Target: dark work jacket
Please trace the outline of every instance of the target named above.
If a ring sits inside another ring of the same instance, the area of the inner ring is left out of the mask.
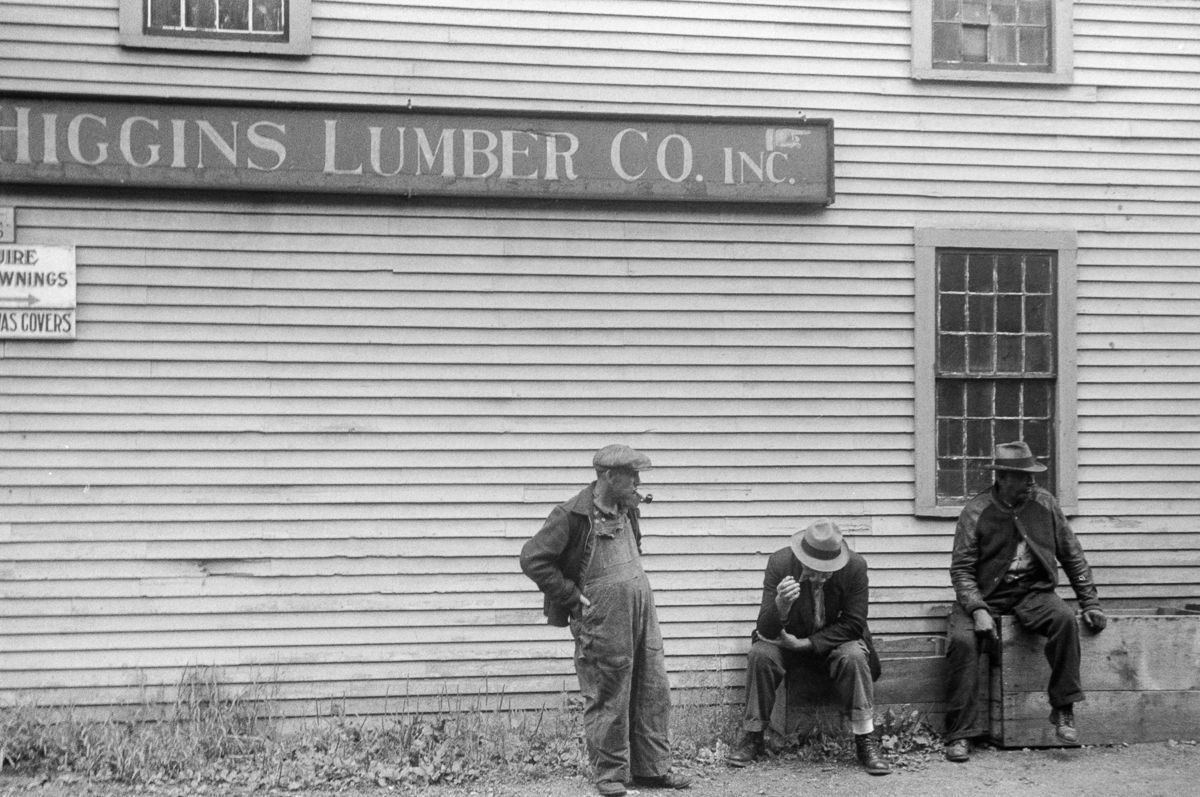
[[[801,581],[801,592],[789,611],[786,625],[780,622],[775,600],[777,584],[789,574],[799,582],[803,574],[803,567],[789,546],[778,550],[770,556],[765,570],[762,599],[756,629],[760,637],[777,639],[782,627],[797,638],[807,638],[813,643],[813,652],[824,656],[843,643],[861,639],[867,646],[872,677],[877,680],[881,672],[879,659],[874,647],[867,622],[869,593],[867,564],[861,555],[851,551],[845,566],[829,575],[823,586],[823,592],[826,624],[820,629],[814,628],[814,609],[811,584]]]
[[[1020,537],[1024,535],[1034,558],[1044,571],[1050,585],[1057,585],[1058,563],[1062,566],[1077,596],[1081,610],[1099,608],[1098,594],[1082,548],[1053,495],[1036,485],[1027,501],[1011,509],[1002,506],[994,486],[972,498],[961,512],[955,534],[950,573],[958,602],[968,614],[979,608],[987,608],[987,599],[1001,583],[1015,554]]]
[[[521,570],[535,582],[544,595],[544,610],[548,624],[563,627],[568,625],[571,612],[580,602],[580,582],[589,563],[594,546],[591,517],[594,500],[595,481],[573,498],[555,507],[539,531],[523,546],[520,558]],[[630,521],[639,552],[641,535],[638,510],[634,509],[629,512]]]

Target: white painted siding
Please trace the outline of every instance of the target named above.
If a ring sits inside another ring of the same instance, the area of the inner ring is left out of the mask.
[[[169,685],[188,664],[218,664],[230,679],[275,678],[295,713],[311,712],[313,699],[349,696],[352,709],[378,709],[397,696],[502,687],[519,702],[537,703],[574,684],[565,632],[541,624],[540,597],[518,570],[515,554],[551,508],[587,482],[593,449],[623,439],[652,454],[645,544],[675,681],[690,684],[719,665],[737,680],[767,555],[809,518],[827,513],[846,523],[872,568],[873,627],[880,636],[936,633],[951,595],[946,572],[952,522],[913,519],[913,227],[1058,227],[1078,230],[1079,527],[1106,599],[1152,605],[1200,600],[1200,185],[1200,27],[1191,2],[1080,2],[1075,7],[1075,82],[1065,87],[917,84],[909,78],[908,2],[573,2],[396,2],[314,2],[313,57],[296,60],[118,49],[116,1],[0,3],[0,91],[191,99],[564,111],[829,116],[836,122],[837,203],[815,212],[611,204],[387,201],[0,187],[0,205],[16,207],[19,242],[77,245],[79,338],[71,343],[0,341],[0,701],[28,692],[83,704],[117,700],[140,678]]]

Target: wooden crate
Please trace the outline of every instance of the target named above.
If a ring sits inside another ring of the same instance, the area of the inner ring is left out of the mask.
[[[1200,616],[1185,609],[1175,613],[1110,615],[1107,629],[1096,635],[1081,624],[1081,680],[1087,699],[1076,706],[1075,713],[1081,744],[1135,743],[1194,737],[1200,732]],[[1043,652],[1044,638],[1026,631],[1008,615],[1001,620],[1000,666],[992,668],[991,737],[996,744],[1007,747],[1061,747],[1048,720],[1050,709],[1046,691],[1050,671]]]
[[[944,708],[946,674],[945,641],[943,637],[914,637],[876,641],[876,649],[881,661],[882,676],[875,684],[875,700],[878,711],[902,705],[921,712],[939,726]],[[843,720],[832,682],[821,668],[804,668],[791,673],[780,688],[771,722],[773,729],[786,735],[797,734],[806,735],[816,730],[831,730],[840,728]]]

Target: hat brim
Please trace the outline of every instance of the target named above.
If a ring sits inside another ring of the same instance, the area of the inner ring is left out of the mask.
[[[993,465],[993,470],[997,472],[1011,472],[1034,473],[1042,473],[1048,470],[1047,466],[1038,463],[1028,466],[1027,467],[996,464]]]
[[[812,556],[802,548],[801,544],[803,537],[802,531],[790,539],[790,547],[793,553],[802,564],[812,570],[820,572],[832,572],[842,569],[847,563],[849,559],[849,550],[843,540],[840,552],[833,559],[823,559]]]

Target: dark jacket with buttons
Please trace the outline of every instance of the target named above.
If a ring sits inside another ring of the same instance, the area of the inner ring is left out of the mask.
[[[544,612],[550,625],[564,627],[568,625],[571,612],[580,602],[580,582],[589,563],[594,544],[591,518],[594,501],[595,481],[573,498],[555,507],[539,531],[523,546],[520,558],[521,570],[535,582],[544,595]],[[640,539],[639,512],[635,509],[628,513],[635,540],[640,553]]]
[[[1041,487],[1033,487],[1030,497],[1019,505],[1010,509],[1001,504],[995,486],[973,498],[961,512],[955,534],[950,573],[958,602],[968,614],[979,608],[987,608],[987,599],[1001,583],[1015,554],[1021,536],[1028,541],[1030,551],[1052,585],[1057,584],[1058,564],[1062,566],[1077,596],[1081,610],[1099,608],[1098,594],[1082,548],[1053,495]]]

